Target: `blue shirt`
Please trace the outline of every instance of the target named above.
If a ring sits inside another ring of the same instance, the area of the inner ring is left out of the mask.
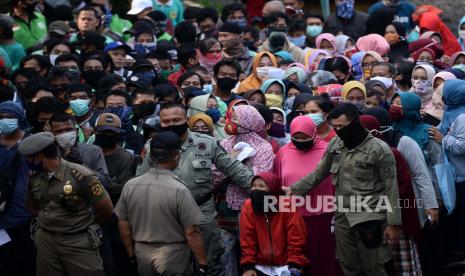
[[[397,11],[394,17],[393,23],[394,22],[398,22],[404,24],[405,28],[407,32],[411,30],[415,27],[415,24],[412,19],[411,16],[415,10],[415,6],[413,3],[406,1],[400,1],[400,5],[396,7]],[[368,10],[368,14],[370,15],[382,8],[387,6],[382,2],[384,1],[379,1],[379,2],[372,5]]]
[[[22,156],[17,174],[16,182],[10,203],[10,206],[5,213],[0,213],[0,229],[16,227],[27,222],[31,216],[30,212],[27,210],[26,205],[28,190],[28,181],[29,169],[24,156]],[[10,149],[0,144],[0,168],[5,168],[9,166],[16,154],[18,149],[18,144]]]

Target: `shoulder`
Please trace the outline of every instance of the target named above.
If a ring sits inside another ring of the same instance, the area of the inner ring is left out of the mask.
[[[201,141],[208,141],[213,143],[217,140],[213,137],[205,134],[203,134],[196,132],[190,132],[191,134],[191,138],[193,138],[194,142]]]
[[[392,153],[392,151],[388,144],[382,140],[375,137],[371,137],[367,142],[370,146],[372,148],[375,150],[379,150],[382,152]]]
[[[335,149],[342,149],[344,146],[344,144],[342,140],[337,136],[336,136],[329,142],[328,149],[334,150]]]
[[[82,165],[70,162],[67,162],[68,169],[70,170],[70,174],[75,178],[80,181],[90,177],[93,178],[95,178],[93,171]]]
[[[101,148],[97,146],[92,144],[78,143],[77,145],[79,149],[79,150],[87,152],[92,152],[96,153],[101,152]]]

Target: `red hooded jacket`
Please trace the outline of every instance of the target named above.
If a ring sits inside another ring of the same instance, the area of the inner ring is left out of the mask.
[[[240,219],[240,242],[242,255],[240,263],[246,270],[253,269],[256,264],[260,265],[279,266],[290,265],[300,267],[304,267],[308,262],[306,255],[306,228],[302,217],[299,212],[283,212],[259,214],[254,213],[251,200],[247,198],[242,209]],[[271,193],[278,194],[281,188],[278,177],[272,173],[264,173],[257,176],[263,179],[270,189]]]

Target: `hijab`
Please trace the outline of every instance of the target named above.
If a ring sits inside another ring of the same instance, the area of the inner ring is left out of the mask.
[[[305,83],[307,79],[307,74],[302,68],[295,66],[287,69],[284,74],[283,79],[287,79],[290,76],[294,74],[297,74],[298,79],[298,83]]]
[[[410,43],[408,48],[409,52],[412,57],[418,56],[424,49],[422,48],[426,48],[431,49],[434,53],[434,57],[438,59],[441,58],[444,53],[444,50],[441,44],[439,44],[435,41],[429,38],[424,38],[426,39],[419,39],[416,41]]]
[[[275,174],[271,172],[264,172],[254,176],[251,182],[252,183],[258,178],[262,179],[265,182],[269,189],[269,193],[276,195],[278,195],[282,193],[281,186],[281,182],[279,177]]]
[[[336,52],[337,47],[336,42],[336,38],[333,34],[329,33],[322,33],[316,37],[315,44],[317,49],[321,49],[321,45],[323,41],[324,40],[328,41],[333,47],[334,50],[330,53],[332,53]]]
[[[266,94],[267,88],[268,90],[270,86],[274,84],[277,84],[281,86],[282,90],[282,94],[283,100],[286,93],[286,88],[283,82],[277,79],[266,79],[262,84],[260,88],[261,91]]]
[[[359,80],[362,79],[363,74],[362,63],[362,59],[364,56],[366,52],[362,51],[356,53],[351,56],[352,70],[355,80]]]
[[[192,127],[199,121],[201,120],[202,121],[206,124],[211,134],[212,133],[213,135],[214,129],[213,122],[210,116],[207,115],[203,113],[199,113],[193,116],[188,119],[188,125],[190,130],[192,131]]]
[[[289,62],[293,62],[294,60],[293,56],[288,52],[286,51],[279,51],[275,53],[274,54],[275,57],[280,57],[280,58]]]
[[[458,33],[458,41],[463,51],[465,51],[465,48],[464,39],[460,37],[460,33]],[[460,32],[460,28],[465,22],[465,16],[463,16],[460,21],[457,29],[458,31],[459,32]]]
[[[431,125],[422,122],[420,114],[421,102],[420,97],[413,93],[400,92],[394,95],[393,99],[399,96],[401,100],[403,113],[402,115],[402,119],[393,122],[393,129],[396,131],[400,131],[402,134],[414,139],[423,151],[429,142],[429,135],[428,131],[431,127]]]
[[[293,119],[302,114],[297,113],[297,109],[300,105],[304,104],[314,97],[312,94],[302,93],[295,97],[293,105],[291,111],[287,116],[287,128],[289,129],[291,123]]]
[[[366,89],[365,85],[358,81],[348,81],[350,82],[346,82],[342,87],[341,96],[343,100],[347,100],[348,95],[351,90],[355,88],[357,88],[361,90],[365,97],[367,96]]]
[[[459,51],[461,52],[457,52],[452,55],[449,60],[449,64],[450,66],[454,66],[454,65],[456,61],[461,55],[464,56],[465,56],[465,52],[463,51]]]
[[[445,105],[446,105],[442,119],[442,120],[439,126],[439,129],[443,135],[446,135],[451,125],[460,114],[465,114],[465,81],[461,80],[447,80],[444,84],[443,90],[443,94],[442,98]]]
[[[337,35],[335,38],[336,48],[336,52],[339,53],[343,53],[347,49],[346,47],[347,41],[351,39],[349,36],[343,35]]]
[[[314,64],[316,59],[319,55],[324,55],[324,57],[329,57],[330,55],[326,50],[316,49],[317,50],[309,51],[305,60],[306,60],[306,62],[305,66],[309,72],[311,72],[315,70],[316,66],[316,64]]]
[[[378,34],[369,34],[358,39],[356,45],[357,49],[361,51],[373,51],[377,52],[380,56],[384,56],[388,54],[390,50],[390,47],[388,43],[384,38],[384,37]]]
[[[272,67],[277,67],[277,63],[275,58],[273,54],[269,52],[260,52],[253,58],[251,74],[241,82],[238,89],[238,93],[240,94],[245,93],[245,92],[250,90],[259,89],[262,82],[257,76],[257,69],[259,66],[260,59],[265,55],[269,57],[272,63]]]
[[[433,94],[433,87],[432,80],[436,73],[435,69],[430,65],[426,64],[420,64],[422,65],[417,65],[412,72],[419,68],[421,68],[425,70],[427,74],[426,91],[423,93],[419,93],[415,91],[413,85],[410,91],[418,95],[421,99],[421,106],[425,108],[430,108],[431,106],[431,101]]]
[[[198,96],[193,98],[188,109],[187,114],[188,117],[192,117],[198,114],[203,114],[207,111],[208,101],[211,97],[214,97],[213,94],[205,94],[207,95]],[[214,124],[214,129],[213,133],[215,138],[220,141],[225,138],[227,137],[227,136],[224,130],[224,124],[218,121],[218,122]]]

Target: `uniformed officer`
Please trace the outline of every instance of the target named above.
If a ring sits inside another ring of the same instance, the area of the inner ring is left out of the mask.
[[[160,275],[192,275],[192,268],[191,249],[203,273],[205,273],[207,263],[205,250],[198,225],[203,221],[203,216],[201,211],[187,187],[172,171],[178,166],[180,158],[181,143],[178,135],[170,131],[162,131],[151,141],[150,152],[153,166],[148,172],[129,181],[125,185],[115,210],[119,220],[120,235],[130,257],[137,259],[139,275],[143,276]]]
[[[209,275],[224,275],[224,267],[221,261],[221,257],[224,251],[221,244],[219,229],[216,220],[217,215],[212,194],[213,190],[213,184],[211,180],[211,170],[213,165],[226,176],[231,177],[232,182],[245,189],[250,189],[250,182],[253,176],[251,171],[240,162],[231,158],[228,154],[213,137],[198,133],[190,132],[188,129],[185,107],[178,103],[172,102],[161,105],[160,112],[160,129],[173,131],[180,136],[182,142],[180,163],[174,172],[177,176],[183,180],[185,184],[189,189],[202,212],[205,218],[199,226],[200,228],[207,252],[208,264],[208,271]],[[147,158],[145,158],[142,167],[138,169],[138,175],[148,170],[149,167]]]
[[[336,254],[345,275],[387,275],[384,266],[391,258],[389,249],[383,241],[383,233],[388,242],[395,242],[398,238],[398,227],[401,223],[400,210],[396,208],[398,201],[398,196],[395,161],[391,151],[387,144],[371,135],[360,124],[357,108],[351,104],[341,104],[330,113],[329,117],[337,135],[330,143],[326,153],[314,172],[308,175],[290,187],[282,189],[288,194],[305,195],[331,173],[333,177],[333,183],[336,187],[337,203],[337,209],[335,216]],[[369,207],[363,206],[362,202],[366,202]]]
[[[46,132],[41,132],[25,138],[19,145],[19,152],[26,157],[29,167],[34,173],[30,176],[28,205],[32,213],[38,217],[38,230],[35,234],[34,238],[37,249],[37,275],[104,275],[103,265],[98,249],[100,241],[101,232],[98,224],[103,222],[110,218],[113,208],[110,198],[102,185],[89,169],[77,164],[69,162],[61,158],[53,134]]]

